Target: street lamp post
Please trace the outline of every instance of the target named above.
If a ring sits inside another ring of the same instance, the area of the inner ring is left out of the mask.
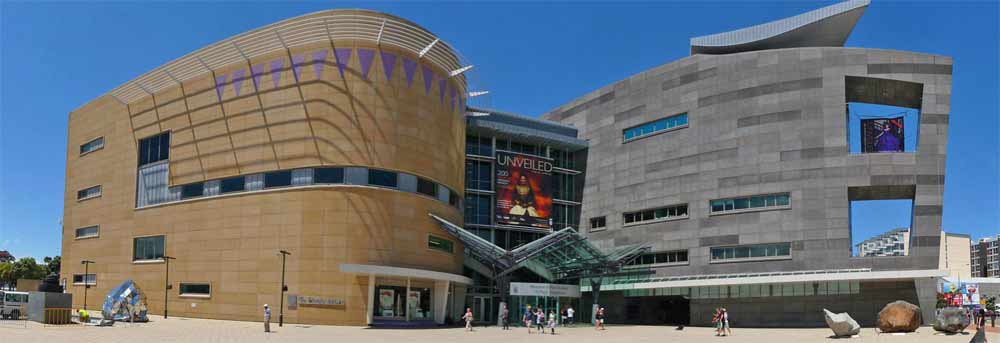
[[[279,250],[279,253],[282,257],[282,266],[281,287],[279,303],[279,327],[283,327],[283,311],[284,307],[283,304],[284,298],[284,294],[287,290],[287,286],[285,283],[285,267],[286,257],[292,253],[284,250]]]
[[[87,307],[87,292],[90,286],[89,281],[89,264],[97,263],[89,260],[81,260],[81,264],[85,265],[85,273],[83,276],[83,281],[85,289],[84,302],[83,307],[85,311]]]
[[[171,287],[169,280],[169,261],[176,258],[165,255],[161,257],[166,263],[165,268],[165,285],[164,296],[165,294],[164,301],[164,319],[168,319],[168,294]]]

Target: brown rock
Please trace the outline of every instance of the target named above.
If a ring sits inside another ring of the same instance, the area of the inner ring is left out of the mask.
[[[878,313],[877,326],[881,332],[887,333],[894,332],[913,332],[919,327],[922,321],[919,307],[910,303],[900,300],[888,304]]]

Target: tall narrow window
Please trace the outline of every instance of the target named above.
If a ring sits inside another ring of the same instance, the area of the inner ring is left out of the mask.
[[[169,159],[170,135],[169,131],[145,138],[139,140],[138,155],[138,163],[140,166]]]

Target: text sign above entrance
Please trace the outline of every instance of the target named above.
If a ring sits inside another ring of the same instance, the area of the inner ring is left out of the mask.
[[[538,296],[561,297],[567,297],[578,298],[581,296],[580,287],[577,285],[551,284],[543,283],[526,283],[510,282],[510,294],[513,296]]]
[[[343,306],[345,303],[343,299],[337,298],[330,298],[310,296],[294,295],[288,295],[288,309],[297,309],[298,306]]]

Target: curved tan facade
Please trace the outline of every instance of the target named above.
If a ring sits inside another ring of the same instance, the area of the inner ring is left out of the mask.
[[[396,267],[453,274],[462,274],[462,248],[456,240],[451,253],[429,248],[429,235],[452,240],[427,214],[434,213],[459,224],[462,218],[455,195],[463,190],[465,80],[460,76],[451,77],[447,58],[456,56],[445,44],[436,44],[423,56],[411,47],[428,44],[421,41],[404,43],[405,35],[338,39],[336,34],[305,40],[294,37],[309,25],[336,27],[338,16],[347,14],[412,26],[400,18],[367,11],[326,11],[295,18],[217,43],[140,77],[70,113],[63,246],[64,271],[77,308],[83,307],[83,285],[73,285],[72,275],[85,273],[81,260],[92,260],[89,271],[96,276],[96,284],[88,292],[88,308],[98,309],[108,291],[130,278],[146,293],[151,315],[163,314],[165,264],[157,261],[135,261],[135,237],[164,235],[164,255],[175,257],[170,263],[169,311],[171,315],[261,321],[263,304],[271,304],[277,321],[282,260],[277,250],[287,250],[287,294],[325,299],[332,304],[302,304],[285,310],[285,322],[365,325],[372,299],[371,276],[340,271],[344,264]],[[448,194],[442,198],[391,187],[356,184],[313,184],[175,199],[151,205],[138,205],[138,141],[169,131],[168,186],[172,190],[231,177],[326,166],[377,169],[430,181]],[[229,42],[245,59],[216,68],[211,50],[225,48]],[[181,283],[209,284],[209,296],[179,295]],[[265,46],[273,29],[283,45],[297,40],[308,43],[264,50],[247,46]],[[103,136],[103,148],[81,154],[79,147]],[[440,288],[437,280],[412,278],[413,287]],[[78,191],[100,184],[100,195],[80,198]],[[77,229],[98,226],[97,235],[79,239]],[[203,72],[191,75],[191,60],[201,61]],[[138,87],[149,93],[143,96],[122,91]],[[419,37],[433,35],[413,25]],[[157,83],[164,74],[173,85]],[[385,281],[391,284],[406,282],[399,278]]]

